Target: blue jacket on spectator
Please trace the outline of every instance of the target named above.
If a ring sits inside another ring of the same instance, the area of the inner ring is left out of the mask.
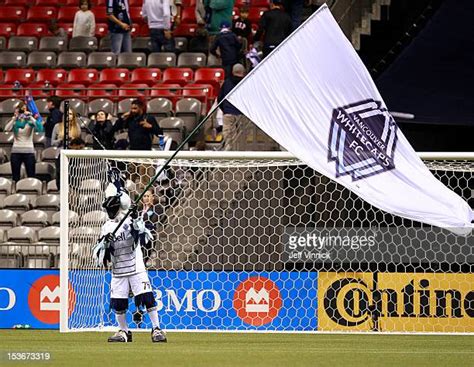
[[[242,45],[235,34],[230,30],[230,24],[223,24],[221,32],[216,38],[216,39],[210,50],[213,55],[218,56],[217,51],[218,47],[219,48],[223,66],[232,65],[238,63],[240,58]]]

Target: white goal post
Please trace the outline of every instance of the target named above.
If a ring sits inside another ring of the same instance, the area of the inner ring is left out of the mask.
[[[391,215],[371,206],[342,186],[312,170],[288,152],[240,152],[184,151],[179,153],[152,187],[154,205],[149,222],[155,239],[143,249],[147,268],[155,293],[161,325],[166,330],[194,331],[360,332],[474,333],[474,236],[457,236],[448,231]],[[108,167],[116,167],[121,171],[132,199],[138,197],[160,167],[173,152],[153,151],[118,151],[62,150],[61,159],[60,328],[61,332],[115,330],[115,319],[109,307],[111,272],[96,267],[91,250],[106,217],[101,209]],[[474,153],[418,153],[437,178],[474,206]],[[127,319],[132,330],[149,330],[150,324],[144,310],[136,309],[131,297]]]

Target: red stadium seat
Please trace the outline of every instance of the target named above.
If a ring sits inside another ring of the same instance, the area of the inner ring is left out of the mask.
[[[142,24],[145,23],[141,13],[142,8],[140,6],[136,6],[134,7],[130,7],[129,10],[131,19],[133,23],[138,23]]]
[[[70,97],[79,98],[86,95],[86,89],[85,85],[81,84],[70,84],[66,83],[66,84],[59,84],[56,90],[56,96],[61,97]]]
[[[12,84],[0,84],[0,99],[11,98],[20,98],[24,95],[24,91],[23,88],[16,90],[13,89],[14,85]]]
[[[149,94],[148,85],[143,83],[139,84],[133,83],[127,83],[122,85],[120,90],[119,91],[119,97],[122,98],[130,98],[147,97]]]
[[[160,69],[156,68],[137,68],[132,71],[131,80],[131,82],[136,83],[144,83],[150,86],[160,82],[162,73]]]
[[[191,24],[195,24],[197,23],[195,13],[195,8],[193,7],[185,7],[181,12],[181,22],[184,23]]]
[[[96,37],[104,37],[109,33],[108,26],[106,23],[96,23],[96,27],[95,34]]]
[[[35,80],[35,73],[33,69],[10,69],[6,71],[5,76],[4,82],[13,84],[16,81],[20,82],[23,86],[34,82]]]
[[[196,5],[196,0],[183,0],[181,5],[183,8],[190,7],[195,7]]]
[[[36,0],[35,2],[35,6],[53,6],[57,7],[60,6],[64,6],[68,5],[67,2],[67,0]],[[78,3],[76,0],[76,4]]]
[[[178,27],[177,26],[172,34],[176,37],[193,37],[196,35],[196,31],[199,25],[195,24],[189,24],[181,23]]]
[[[136,37],[140,35],[140,33],[141,25],[135,22],[132,24],[131,35],[132,37]]]
[[[51,35],[48,29],[48,25],[44,23],[23,23],[18,26],[17,31],[17,35],[20,36],[30,36],[39,37]]]
[[[166,68],[163,74],[163,83],[171,83],[178,84],[182,86],[193,81],[194,74],[192,68]]]
[[[65,22],[72,23],[74,20],[75,15],[78,10],[79,10],[77,5],[75,6],[67,6],[59,8],[58,15],[57,13],[57,18],[58,22]],[[96,21],[98,22],[97,18]]]
[[[4,79],[4,75],[3,70],[0,70],[0,83],[2,83]]]
[[[267,9],[270,5],[270,0],[251,0],[251,6],[254,7],[267,7]]]
[[[91,98],[107,98],[114,101],[117,99],[118,91],[117,87],[115,84],[103,83],[96,83],[98,84],[94,84],[90,85],[87,91],[87,96]]]
[[[190,97],[195,98],[202,101],[203,102],[209,102],[209,100],[215,98],[213,86],[209,84],[192,83],[194,84],[189,84],[184,87],[183,93],[183,97]],[[193,88],[194,89],[189,89],[189,88]]]
[[[91,9],[94,14],[95,18],[95,21],[98,23],[106,23],[108,19],[108,17],[106,11],[106,7],[104,6],[96,6]]]
[[[77,8],[78,4],[78,1],[74,0],[63,0],[61,1],[65,1],[65,6],[76,6]],[[96,2],[96,0],[95,1],[91,1],[91,4],[94,6]]]
[[[5,0],[4,4],[6,5],[21,6],[26,6],[26,7],[30,6],[32,1],[30,0]]]
[[[92,6],[106,6],[107,0],[92,0],[91,2]],[[74,0],[70,0],[72,1]]]
[[[148,37],[150,36],[150,32],[149,29],[148,24],[144,24],[140,26],[140,28],[139,32],[137,36],[142,37]]]
[[[26,18],[28,22],[47,22],[57,17],[57,11],[55,7],[45,6],[34,6],[30,8],[29,7],[27,14],[27,18]]]
[[[36,81],[44,84],[47,82],[51,83],[53,86],[57,86],[59,84],[65,83],[67,79],[67,71],[63,69],[40,69],[37,74],[37,76]]]
[[[234,20],[235,19],[239,18],[240,14],[240,9],[238,7],[234,7],[233,10],[232,16]]]
[[[100,78],[100,82],[102,83],[106,83],[120,85],[124,83],[126,83],[130,81],[130,72],[128,69],[122,68],[115,68],[111,69],[105,69],[101,71]]]
[[[235,0],[234,6],[239,8],[243,6],[250,6],[250,0]]]
[[[98,70],[94,69],[74,69],[69,72],[68,77],[68,83],[72,83],[83,84],[87,86],[88,86],[93,83],[97,83],[99,81],[99,77],[100,75]]]
[[[24,89],[28,90],[29,94],[35,98],[46,98],[52,95],[52,94],[54,90],[52,87],[46,88],[44,83],[43,83],[35,82],[37,83],[32,83]]]
[[[152,89],[150,95],[152,97],[163,97],[168,99],[175,105],[178,99],[182,98],[182,90],[180,85],[178,84],[164,83],[162,84],[156,84],[151,87],[154,88],[158,88],[156,89]]]
[[[68,37],[72,37],[73,27],[73,23],[58,23],[58,27],[62,28],[67,32],[68,36]]]
[[[225,79],[225,73],[224,69],[220,68],[201,68],[196,70],[194,78],[195,83],[205,84],[209,84],[213,86],[214,90],[217,94],[221,86]]]
[[[13,22],[17,23],[22,22],[25,18],[26,20],[26,8],[22,6],[0,6],[0,22]]]
[[[142,7],[143,3],[143,0],[129,0],[129,6],[132,7]]]
[[[263,13],[269,9],[262,7],[251,7],[249,10],[249,16],[248,18],[251,23],[259,23],[260,18],[263,14]]]
[[[15,23],[0,23],[0,37],[8,37],[16,35],[16,33],[17,27]]]

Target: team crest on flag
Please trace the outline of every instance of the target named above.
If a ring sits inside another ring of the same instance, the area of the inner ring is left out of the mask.
[[[329,139],[329,161],[336,161],[336,177],[350,174],[354,182],[355,181],[387,171],[395,168],[394,155],[397,138],[397,125],[386,109],[381,107],[381,102],[369,99],[332,110],[333,111]]]

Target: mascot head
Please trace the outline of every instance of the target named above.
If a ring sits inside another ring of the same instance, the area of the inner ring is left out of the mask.
[[[120,176],[120,173],[118,169],[111,169],[108,173],[109,184],[106,188],[105,193],[105,198],[101,206],[106,210],[108,215],[110,219],[114,219],[120,214],[127,212],[131,205],[131,199],[124,189],[123,184],[123,180]]]

